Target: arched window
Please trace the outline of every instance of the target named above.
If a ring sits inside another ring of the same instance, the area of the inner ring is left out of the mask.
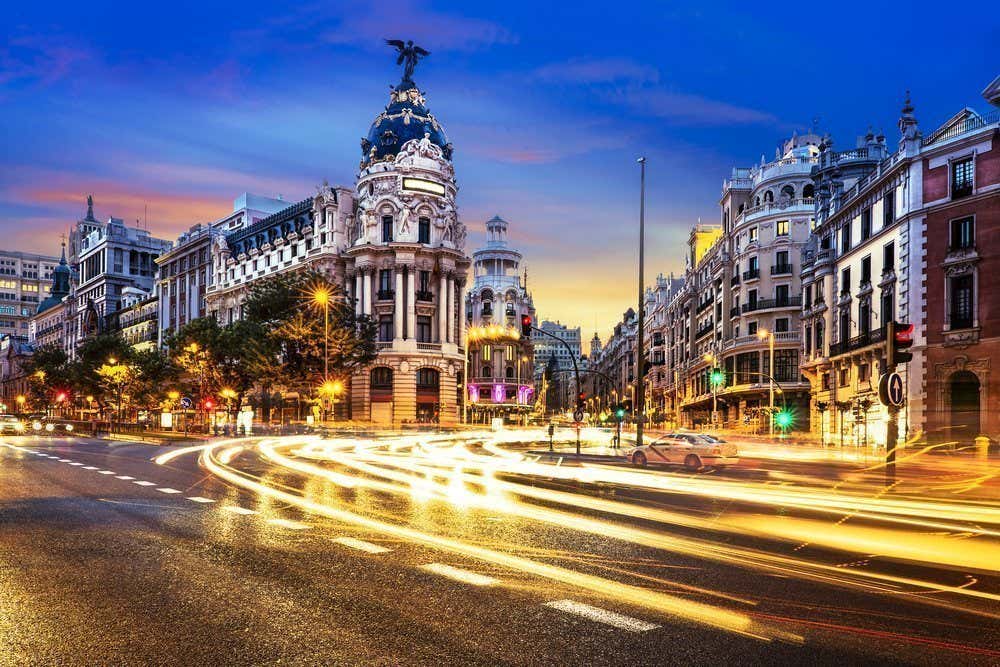
[[[440,374],[438,370],[431,368],[422,368],[417,370],[416,379],[416,383],[417,389],[435,389],[439,388]]]
[[[781,190],[781,198],[790,200],[795,198],[795,191],[793,185],[784,185]]]
[[[764,201],[765,203],[769,203],[773,202],[774,198],[773,193],[770,189],[764,193]]]
[[[759,195],[755,197],[755,206],[760,206],[761,204],[761,199]]]
[[[515,373],[515,369],[511,366],[507,366],[505,371],[506,375],[506,379],[514,379]]]
[[[393,372],[391,368],[387,367],[376,367],[371,370],[370,377],[370,385],[373,393],[382,392],[387,392],[391,393],[393,388]]]
[[[418,220],[418,242],[424,244],[431,244],[431,222],[429,217],[420,217]]]
[[[486,378],[488,378],[492,376],[492,368],[489,366],[483,366],[482,371],[481,377]]]
[[[802,193],[802,197],[806,199],[810,199],[814,197],[814,186],[811,184],[806,184],[803,188]]]

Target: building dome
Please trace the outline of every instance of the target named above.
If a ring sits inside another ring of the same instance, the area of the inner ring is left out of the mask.
[[[376,117],[372,124],[367,137],[361,139],[362,161],[362,168],[374,162],[393,159],[407,141],[428,137],[429,141],[442,149],[445,159],[451,160],[452,148],[443,127],[427,108],[422,94],[413,82],[404,80],[390,92],[390,100],[384,111]]]
[[[61,303],[64,297],[68,296],[70,292],[71,272],[66,260],[65,253],[65,246],[63,246],[62,253],[59,264],[57,265],[52,274],[53,280],[49,296],[42,300],[35,313],[41,313]]]

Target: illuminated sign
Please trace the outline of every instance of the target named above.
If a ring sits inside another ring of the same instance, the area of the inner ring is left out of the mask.
[[[445,196],[445,187],[438,183],[424,179],[404,177],[402,189],[406,191],[415,191],[424,192],[441,196]]]

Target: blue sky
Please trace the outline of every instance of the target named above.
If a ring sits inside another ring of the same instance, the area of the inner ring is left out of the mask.
[[[94,192],[98,214],[136,220],[147,208],[150,229],[169,239],[193,224],[222,216],[243,190],[298,200],[323,182],[351,184],[359,158],[359,141],[400,76],[383,38],[411,38],[433,52],[414,75],[455,146],[461,212],[475,247],[486,219],[497,212],[511,223],[511,235],[527,256],[529,280],[540,315],[606,333],[635,298],[638,191],[637,155],[648,156],[648,276],[684,269],[682,246],[692,223],[717,220],[720,184],[731,168],[772,156],[780,139],[816,124],[844,150],[871,126],[896,143],[895,125],[905,90],[911,89],[920,125],[926,132],[966,105],[984,109],[979,93],[1000,71],[1000,11],[979,4],[974,11],[944,11],[930,3],[728,4],[623,3],[611,14],[607,3],[307,2],[288,8],[252,0],[239,3],[20,3],[5,10],[0,42],[0,119],[5,133],[0,158],[0,230],[5,248],[58,253],[58,234],[82,213],[86,193]]]

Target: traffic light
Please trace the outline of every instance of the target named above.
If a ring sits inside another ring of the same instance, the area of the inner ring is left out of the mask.
[[[67,392],[63,391],[59,391],[56,395],[56,401],[60,403],[62,403],[66,401],[68,397],[68,396]]]
[[[615,410],[615,414],[616,418],[620,421],[625,418],[626,410],[623,404],[619,404]]]
[[[725,381],[725,374],[720,368],[715,368],[711,370],[709,377],[710,384],[715,387],[722,385]]]
[[[577,397],[577,401],[576,405],[578,410],[582,410],[587,396],[586,392],[580,392]]]
[[[521,317],[521,334],[522,338],[530,338],[532,325],[532,319],[530,315],[526,314]]]
[[[906,324],[890,320],[886,325],[886,372],[890,373],[895,370],[896,365],[907,363],[912,360],[912,353],[907,350],[913,345],[914,324]]]
[[[782,409],[774,415],[775,424],[782,429],[787,429],[791,427],[794,421],[792,413],[787,409]]]
[[[206,410],[211,410],[214,406],[214,401],[211,400],[213,399],[206,399],[204,402],[204,406]]]

